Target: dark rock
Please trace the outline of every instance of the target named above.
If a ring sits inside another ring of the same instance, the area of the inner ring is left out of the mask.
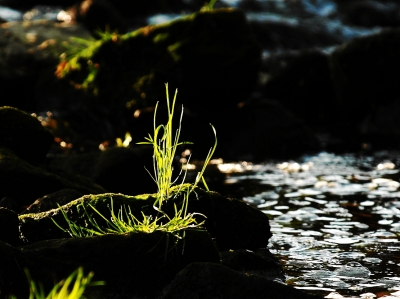
[[[0,241],[3,242],[13,245],[20,245],[19,234],[18,224],[19,225],[18,215],[14,212],[8,209],[0,207],[0,228],[1,226],[0,235]]]
[[[400,120],[398,111],[400,111],[400,97],[399,99],[385,105],[382,105],[378,107],[368,115],[365,118],[360,128],[362,136],[362,142],[367,143],[374,151],[379,150],[391,150],[389,149],[397,150],[400,146],[400,129],[399,131]]]
[[[268,248],[263,248],[265,249],[260,249],[255,252],[248,250],[242,250],[244,249],[226,251],[221,253],[221,260],[223,265],[228,267],[234,270],[245,273],[258,275],[266,278],[270,280],[280,279],[284,282],[286,279],[282,266],[276,257],[272,255]]]
[[[72,189],[62,189],[64,190],[57,191],[51,194],[45,196],[37,200],[32,204],[24,211],[21,214],[38,213],[48,211],[57,208],[83,196],[82,193]]]
[[[152,171],[152,152],[143,146],[135,149],[120,147],[111,147],[103,151],[65,156],[53,159],[51,163],[52,166],[67,172],[84,176],[91,178],[94,182],[101,186],[110,192],[127,194],[128,195],[136,195],[142,193],[151,193],[156,192],[156,185],[144,167]]]
[[[42,126],[38,119],[27,113],[11,107],[0,107],[0,147],[5,147],[11,150],[19,157],[31,163],[43,163],[49,150],[54,138],[49,131]]]
[[[338,111],[334,90],[331,82],[331,78],[327,55],[317,50],[309,50],[305,51],[293,52],[271,55],[264,64],[263,71],[269,77],[264,87],[263,95],[269,98],[276,99],[292,112],[309,126],[319,129],[325,128],[331,125],[333,120],[337,120]]]
[[[192,263],[179,272],[171,284],[164,290],[162,299],[186,298],[199,299],[207,298],[208,299],[241,299],[245,298],[252,299],[267,298],[303,299],[321,298],[316,296],[307,294],[290,286],[285,285],[277,282],[268,280],[258,275],[249,275],[232,270],[225,266],[211,263]]]
[[[94,183],[89,179],[65,173],[58,172],[44,167],[34,166],[23,160],[17,157],[14,153],[7,149],[0,147],[0,179],[2,183],[0,186],[0,198],[9,197],[13,199],[19,205],[20,209],[33,203],[36,199],[57,191],[67,188],[76,190],[84,194],[93,194],[104,193],[104,189]]]
[[[96,287],[95,291],[100,298],[155,298],[162,288],[169,283],[178,272],[187,265],[193,262],[204,262],[219,263],[219,254],[207,232],[198,230],[186,230],[184,240],[176,240],[172,234],[161,232],[147,233],[135,233],[116,235],[106,235],[88,238],[61,239],[40,242],[17,249],[7,247],[5,243],[0,243],[0,260],[7,253],[7,263],[2,265],[0,272],[0,283],[3,283],[2,294],[19,293],[27,290],[26,278],[15,277],[13,283],[8,283],[11,274],[17,277],[19,269],[28,269],[34,281],[42,283],[47,293],[53,286],[54,282],[65,278],[80,266],[86,271],[94,271],[94,280],[107,282],[104,287]]]
[[[303,121],[285,108],[277,101],[265,99],[259,96],[256,96],[251,99],[243,103],[239,107],[234,117],[235,122],[229,136],[230,143],[229,144],[228,157],[247,160],[258,161],[263,161],[267,158],[273,157],[280,158],[289,158],[298,156],[306,152],[318,150],[320,146],[319,142],[312,131],[305,125]]]
[[[330,60],[331,72],[340,110],[342,114],[341,119],[342,127],[338,129],[343,133],[352,134],[360,134],[362,127],[362,123],[369,117],[373,116],[375,112],[381,107],[399,99],[400,87],[396,78],[400,76],[400,57],[398,53],[400,50],[400,29],[384,30],[378,34],[356,39],[343,45],[335,50],[330,56]]]
[[[200,213],[206,216],[205,223],[205,227],[210,234],[215,240],[216,245],[220,251],[224,251],[232,249],[247,249],[254,250],[266,247],[269,239],[272,235],[270,231],[269,219],[265,214],[242,201],[225,197],[215,192],[207,192],[197,187],[189,203],[188,212],[193,213]],[[201,216],[200,220],[205,220]]]

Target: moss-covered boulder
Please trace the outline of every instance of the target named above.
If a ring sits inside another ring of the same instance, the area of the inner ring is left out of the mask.
[[[97,287],[92,290],[96,298],[157,298],[158,293],[167,285],[182,268],[193,262],[203,262],[220,263],[219,253],[207,232],[199,230],[186,230],[184,240],[178,240],[168,233],[158,232],[149,234],[143,233],[135,233],[120,235],[107,235],[88,238],[81,238],[50,240],[16,248],[0,242],[0,260],[2,264],[0,271],[0,284],[3,295],[13,294],[18,295],[27,293],[28,285],[21,269],[28,269],[33,279],[37,282],[41,282],[47,292],[53,287],[54,283],[67,277],[80,266],[86,271],[94,271],[94,280],[103,281],[107,284],[103,287]]]
[[[129,118],[136,109],[153,105],[159,100],[165,100],[165,82],[169,82],[171,88],[179,88],[179,97],[184,106],[210,119],[215,116],[234,106],[251,92],[256,84],[261,51],[243,12],[232,9],[219,9],[211,11],[201,11],[165,24],[148,26],[123,35],[105,34],[102,39],[91,43],[76,55],[60,63],[57,72],[58,76],[68,81],[77,88],[88,91],[118,115],[117,111],[125,110],[128,106]]]
[[[76,190],[85,194],[96,194],[106,192],[103,188],[93,183],[90,179],[70,174],[60,172],[60,171],[49,169],[43,166],[35,166],[18,157],[8,148],[0,147],[0,179],[2,183],[0,186],[0,198],[9,197],[19,205],[19,212],[25,206],[29,206],[37,199],[57,191],[67,188]]]
[[[19,157],[31,163],[43,163],[50,148],[53,142],[54,137],[52,135],[48,130],[43,127],[37,118],[23,111],[10,107],[0,107],[0,147],[5,147],[11,150]]]
[[[116,214],[123,206],[139,219],[142,219],[141,214],[142,211],[151,215],[156,213],[152,208],[155,198],[148,194],[137,196],[130,196],[121,194],[107,193],[95,195],[86,195],[78,199],[72,201],[58,208],[39,213],[24,214],[19,216],[20,226],[20,231],[24,242],[31,243],[50,239],[67,238],[71,237],[68,233],[64,232],[56,226],[53,220],[60,226],[66,229],[70,229],[63,213],[72,221],[79,225],[92,228],[88,220],[88,216],[93,219],[103,228],[107,228],[107,225],[97,211],[109,219],[111,219],[111,214],[110,210],[113,208]]]
[[[199,222],[206,220],[204,226],[214,240],[219,250],[240,249],[255,249],[267,247],[271,235],[268,217],[260,211],[239,200],[227,198],[215,192],[208,192],[197,187],[189,199],[188,213],[201,213],[196,217]],[[65,212],[69,219],[84,227],[93,227],[88,220],[88,216],[95,220],[100,227],[107,228],[107,224],[92,207],[94,208],[108,219],[112,219],[110,209],[113,209],[115,214],[123,207],[131,212],[138,220],[143,219],[142,212],[147,216],[157,217],[157,212],[153,207],[155,200],[155,194],[147,194],[132,196],[110,193],[94,195],[86,195],[59,208],[40,213],[23,214],[19,216],[21,233],[24,241],[30,243],[42,240],[70,237],[68,233],[62,231],[54,224],[53,220],[65,229],[70,228],[61,211]],[[163,210],[172,218],[175,212],[174,203],[180,209],[182,197],[178,197],[174,200],[169,200],[163,206]],[[176,192],[177,187],[171,190]]]

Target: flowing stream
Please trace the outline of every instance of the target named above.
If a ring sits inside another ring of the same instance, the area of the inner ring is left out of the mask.
[[[292,162],[268,163],[257,165],[246,163],[220,163],[217,167],[228,175],[222,192],[245,200],[248,204],[258,208],[269,217],[273,235],[269,242],[269,248],[280,260],[285,270],[287,277],[286,283],[326,298],[358,298],[366,299],[385,296],[395,299],[400,297],[400,209],[400,188],[397,154],[381,152],[372,156],[338,155],[323,152],[317,155],[303,157],[300,161]]]

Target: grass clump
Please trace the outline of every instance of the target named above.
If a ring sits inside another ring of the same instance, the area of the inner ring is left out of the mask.
[[[25,270],[29,283],[29,299],[74,299],[85,298],[84,293],[87,287],[91,286],[95,286],[104,285],[104,282],[100,281],[91,281],[95,273],[91,272],[87,275],[85,275],[82,266],[72,273],[64,280],[61,281],[54,286],[50,292],[46,296],[42,285],[37,285],[33,279],[32,279],[28,270]],[[16,296],[11,296],[12,299],[16,299]]]
[[[133,214],[129,206],[122,205],[118,211],[114,211],[112,200],[111,201],[110,211],[111,217],[107,218],[102,214],[93,206],[89,204],[88,207],[94,211],[106,225],[101,227],[92,216],[90,216],[85,207],[84,213],[88,223],[88,227],[81,226],[70,220],[64,211],[60,209],[68,225],[69,229],[64,229],[53,220],[53,221],[59,228],[68,233],[73,237],[87,237],[112,233],[122,234],[123,233],[138,232],[151,233],[157,230],[171,233],[180,238],[179,231],[188,228],[200,227],[204,222],[198,222],[194,217],[200,213],[188,213],[189,196],[195,189],[201,180],[208,191],[208,188],[203,176],[205,170],[217,146],[217,140],[215,128],[211,125],[213,131],[215,136],[215,144],[209,151],[204,163],[203,167],[197,175],[193,184],[185,184],[186,170],[182,175],[182,169],[177,178],[173,179],[173,167],[175,156],[178,146],[185,144],[191,144],[191,142],[179,142],[183,112],[183,106],[180,115],[178,128],[174,131],[173,124],[177,94],[177,89],[171,103],[168,90],[168,84],[166,84],[166,95],[168,110],[167,124],[157,125],[156,121],[158,102],[156,106],[154,114],[154,130],[153,135],[149,134],[141,144],[151,145],[153,148],[153,159],[154,175],[147,170],[154,181],[157,185],[158,189],[153,207],[157,212],[157,216],[145,215],[142,211],[140,220]],[[167,200],[172,200],[174,207],[174,213],[172,217],[168,216],[163,210],[163,205]],[[181,175],[184,177],[179,184],[175,185]]]

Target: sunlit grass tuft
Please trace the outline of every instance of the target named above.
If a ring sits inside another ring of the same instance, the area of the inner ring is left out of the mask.
[[[136,232],[151,233],[155,231],[162,231],[171,233],[180,238],[178,232],[183,229],[199,227],[205,222],[203,221],[199,223],[195,218],[196,215],[206,216],[196,213],[188,213],[188,208],[189,198],[191,194],[195,189],[201,180],[208,191],[208,187],[203,176],[205,170],[212,157],[217,145],[217,140],[215,128],[211,125],[215,138],[215,144],[209,151],[204,163],[203,167],[197,175],[193,184],[185,184],[186,172],[180,172],[177,178],[173,179],[173,168],[177,147],[184,144],[190,144],[190,142],[179,142],[183,112],[183,106],[180,116],[179,125],[175,132],[172,126],[175,108],[177,89],[171,104],[169,97],[168,84],[166,84],[166,95],[168,110],[168,115],[167,124],[157,126],[156,121],[158,103],[154,112],[154,131],[152,136],[150,133],[145,142],[138,143],[153,146],[153,162],[154,174],[149,173],[157,185],[158,189],[153,207],[158,212],[157,216],[151,216],[145,215],[142,211],[142,219],[139,219],[133,215],[129,206],[122,205],[118,211],[114,212],[112,198],[110,210],[111,217],[109,219],[102,214],[93,206],[89,204],[84,210],[85,217],[90,227],[83,227],[70,220],[61,207],[60,210],[64,217],[68,225],[69,229],[65,229],[52,220],[59,228],[68,233],[73,237],[88,237],[96,235]],[[163,204],[168,200],[172,200],[174,207],[174,213],[173,217],[168,216],[162,209]],[[105,221],[107,227],[101,227],[94,218],[87,213],[86,208],[92,209],[99,217]],[[180,175],[184,175],[182,181],[175,187]]]

